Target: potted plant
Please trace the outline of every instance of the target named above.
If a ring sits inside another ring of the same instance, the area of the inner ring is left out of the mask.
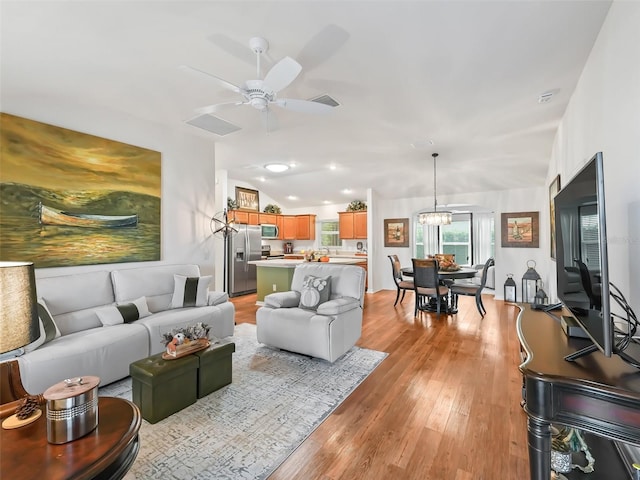
[[[353,200],[348,206],[346,211],[349,212],[362,211],[366,211],[367,207],[365,203],[359,200]]]
[[[228,197],[227,200],[227,210],[234,210],[238,209],[238,202],[230,197]]]
[[[273,204],[269,204],[267,205],[266,205],[263,211],[265,213],[280,214],[281,212],[281,208],[278,206]]]

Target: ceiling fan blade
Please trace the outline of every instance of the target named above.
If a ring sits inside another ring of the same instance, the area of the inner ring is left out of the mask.
[[[182,65],[178,67],[184,71],[201,75],[205,76],[216,81],[224,88],[232,91],[238,93],[242,94],[243,90],[238,86],[216,76],[198,69],[186,65]]]
[[[298,75],[302,69],[301,65],[293,59],[289,57],[285,57],[270,69],[263,81],[263,85],[264,85],[274,92],[277,92],[287,87]]]
[[[221,109],[231,106],[236,106],[246,104],[245,102],[229,102],[216,104],[202,107],[195,109],[195,113],[205,114],[209,114],[214,113]]]
[[[295,58],[304,66],[306,73],[319,65],[325,62],[337,52],[339,51],[349,38],[350,34],[341,27],[334,24],[329,24],[311,38]]]
[[[297,112],[319,114],[330,113],[334,107],[320,103],[311,101],[296,99],[278,99],[272,103],[282,108]]]

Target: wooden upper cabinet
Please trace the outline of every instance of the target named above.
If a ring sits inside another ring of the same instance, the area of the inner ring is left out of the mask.
[[[283,215],[283,225],[281,230],[282,232],[282,240],[295,240],[297,233],[297,220],[296,216],[288,215]]]
[[[354,221],[352,212],[339,212],[339,235],[340,239],[353,239],[355,234],[354,225]]]
[[[339,216],[339,235],[340,239],[367,239],[367,211],[360,211],[358,212],[338,212]]]
[[[228,218],[230,219],[234,219],[234,222],[240,224],[248,224],[249,222],[249,212],[246,211],[232,210],[228,212]]]
[[[259,225],[260,223],[260,214],[257,212],[248,212],[248,224],[251,225]]]
[[[296,218],[297,225],[296,230],[296,239],[301,240],[315,240],[315,223],[316,215],[297,215]]]
[[[278,228],[278,239],[283,241],[284,237],[284,227],[283,223],[284,216],[277,213],[276,218],[276,224]]]
[[[360,212],[353,212],[354,224],[354,239],[367,239],[367,211],[362,211]]]
[[[259,216],[259,222],[260,224],[264,224],[277,225],[277,215],[272,213],[260,213]]]

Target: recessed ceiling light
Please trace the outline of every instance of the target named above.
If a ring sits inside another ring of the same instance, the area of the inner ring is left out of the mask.
[[[329,166],[330,170],[336,170],[337,168],[338,167],[334,164],[332,164]]]
[[[283,172],[289,169],[289,166],[285,164],[279,163],[271,163],[273,164],[268,164],[263,167],[272,172],[279,173]]]
[[[343,189],[342,192],[344,194],[350,194],[352,193],[352,189],[346,188],[347,189]]]
[[[287,195],[287,199],[292,200],[297,200],[297,197],[293,195],[289,195],[288,197]]]
[[[330,204],[331,202],[327,200],[325,200],[324,199],[323,204]]]

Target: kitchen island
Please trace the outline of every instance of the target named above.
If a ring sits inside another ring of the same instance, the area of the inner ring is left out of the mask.
[[[259,260],[247,262],[256,266],[257,276],[257,302],[262,303],[266,295],[274,292],[289,291],[290,289],[294,270],[296,266],[306,262],[303,260],[295,259],[273,259],[269,260]],[[324,264],[331,265],[357,265],[366,268],[366,259],[337,257],[332,257]]]

